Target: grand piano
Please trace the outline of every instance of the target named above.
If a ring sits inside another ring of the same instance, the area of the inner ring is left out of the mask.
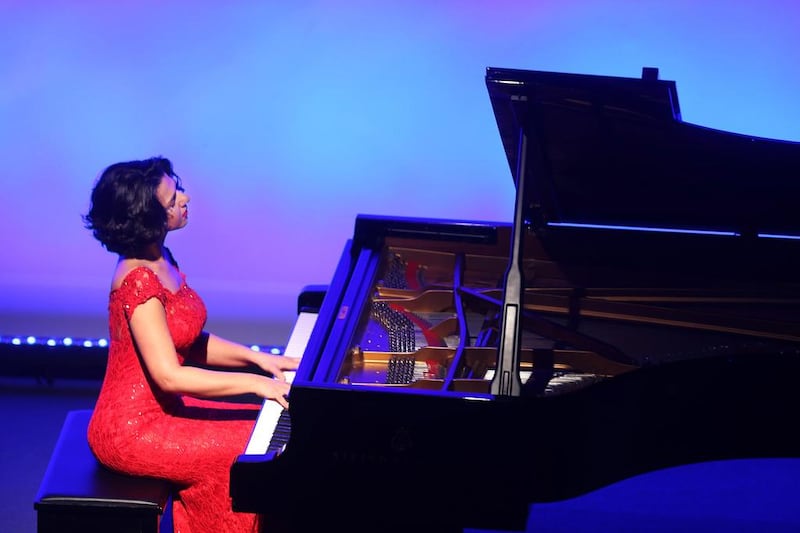
[[[285,414],[267,402],[247,448],[231,468],[231,495],[235,510],[263,513],[267,531],[321,531],[334,525],[350,531],[460,531],[464,528],[523,530],[530,504],[568,499],[648,471],[706,461],[742,458],[800,457],[800,437],[793,424],[800,398],[800,143],[745,136],[682,122],[675,82],[660,80],[656,69],[645,68],[640,79],[489,68],[484,78],[517,194],[511,223],[359,216],[318,310],[302,313],[287,351],[302,356]]]

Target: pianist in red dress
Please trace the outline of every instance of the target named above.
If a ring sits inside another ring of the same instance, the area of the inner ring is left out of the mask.
[[[115,164],[104,170],[92,191],[90,212],[84,217],[86,225],[107,250],[119,256],[111,280],[109,303],[110,345],[106,372],[89,427],[88,442],[99,461],[112,469],[134,475],[166,478],[174,483],[176,490],[173,507],[174,530],[181,533],[254,531],[257,527],[255,515],[232,512],[229,494],[229,473],[236,456],[244,451],[258,411],[259,405],[223,402],[214,398],[250,393],[285,405],[289,386],[283,378],[282,370],[296,369],[296,359],[257,353],[246,347],[203,332],[207,310],[197,293],[192,290],[164,242],[167,234],[188,224],[188,198],[168,159],[154,158]],[[240,368],[231,372],[209,369],[204,366]],[[247,370],[258,366],[272,377]]]

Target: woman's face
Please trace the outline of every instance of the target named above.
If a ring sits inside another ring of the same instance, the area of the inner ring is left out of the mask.
[[[171,176],[164,175],[156,191],[156,197],[167,212],[167,231],[183,228],[188,222],[188,204],[190,197],[182,191],[177,189],[175,180]]]

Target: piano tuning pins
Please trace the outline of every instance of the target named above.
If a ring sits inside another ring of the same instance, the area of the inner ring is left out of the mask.
[[[382,283],[385,287],[390,288],[403,289],[408,288],[405,274],[406,268],[406,264],[400,255],[396,254],[390,259],[383,277]]]
[[[386,379],[386,384],[406,384],[410,383],[414,380],[415,360],[414,355],[404,355],[394,354],[389,358]]]
[[[380,324],[387,332],[389,339],[389,350],[392,352],[411,352],[416,350],[415,331],[414,326],[410,319],[402,313],[393,309],[384,302],[377,302],[373,301],[371,305],[371,318]]]
[[[416,349],[416,333],[414,325],[410,318],[404,313],[393,308],[385,302],[372,301],[370,308],[370,317],[384,328],[389,340],[389,350],[392,354],[388,361],[386,380],[386,384],[404,384],[412,382],[414,378],[415,361],[413,353]],[[400,255],[395,254],[389,258],[385,273],[381,282],[384,287],[403,289],[408,287],[406,279],[406,263]]]
[[[395,356],[391,356],[389,359],[387,368],[386,383],[391,384],[396,383],[396,378],[397,370],[396,372],[397,362]]]

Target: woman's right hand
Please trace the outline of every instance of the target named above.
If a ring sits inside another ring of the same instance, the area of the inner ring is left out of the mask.
[[[259,397],[275,401],[287,410],[289,406],[287,398],[290,388],[290,384],[284,380],[269,377],[255,374],[249,374],[255,380],[254,391]]]

